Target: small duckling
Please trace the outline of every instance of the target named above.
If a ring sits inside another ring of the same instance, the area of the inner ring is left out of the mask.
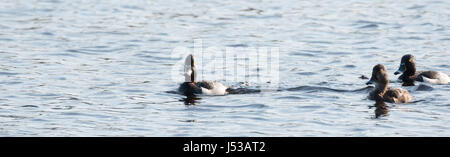
[[[372,75],[370,80],[366,83],[367,85],[375,83],[375,89],[371,92],[370,93],[368,97],[370,100],[381,101],[393,103],[406,103],[412,100],[413,98],[409,93],[408,91],[400,88],[389,88],[388,86],[389,82],[388,73],[384,66],[380,64],[377,64],[377,65],[373,67]]]
[[[450,80],[450,79],[448,75],[441,72],[433,71],[416,71],[416,65],[415,58],[412,54],[407,54],[402,57],[400,66],[398,70],[394,73],[396,75],[402,73],[403,73],[398,79],[402,81],[403,82],[402,86],[414,86],[414,81],[424,82],[432,84],[448,84]]]

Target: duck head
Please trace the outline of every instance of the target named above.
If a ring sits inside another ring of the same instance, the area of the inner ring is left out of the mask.
[[[371,78],[370,79],[366,84],[367,85],[371,84],[375,84],[377,88],[378,87],[381,87],[387,85],[389,83],[389,79],[388,76],[387,71],[383,65],[381,64],[377,64],[377,65],[373,67],[372,74]]]
[[[416,71],[415,58],[413,55],[409,54],[407,54],[402,57],[399,69],[393,74],[396,75],[402,73],[408,72],[408,74],[410,74],[414,75],[415,71]]]

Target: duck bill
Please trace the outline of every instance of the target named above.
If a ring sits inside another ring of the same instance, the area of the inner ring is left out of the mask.
[[[372,76],[371,79],[365,84],[367,85],[374,84],[374,80]]]
[[[406,69],[406,67],[404,63],[402,63],[399,68],[394,74],[395,75],[397,75],[404,72]]]

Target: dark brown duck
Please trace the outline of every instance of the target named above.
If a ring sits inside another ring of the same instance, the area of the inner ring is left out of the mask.
[[[370,93],[368,97],[371,100],[380,101],[394,103],[406,103],[412,100],[413,98],[409,93],[408,91],[400,88],[389,88],[388,86],[389,82],[388,73],[384,66],[380,64],[377,64],[377,65],[373,67],[372,75],[370,80],[366,83],[367,85],[371,84],[375,84],[375,89],[371,92]]]

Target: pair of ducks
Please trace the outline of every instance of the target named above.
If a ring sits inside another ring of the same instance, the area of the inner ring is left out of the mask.
[[[381,64],[377,64],[377,65],[373,67],[371,79],[366,83],[367,85],[375,83],[375,89],[369,94],[368,98],[377,102],[403,103],[406,103],[412,100],[413,98],[407,90],[399,88],[389,88],[388,86],[389,82],[388,73],[385,67]],[[414,86],[414,81],[424,82],[432,84],[447,84],[450,80],[449,76],[441,72],[433,71],[416,71],[415,57],[411,54],[407,54],[402,57],[399,69],[394,73],[395,75],[403,73],[398,79],[402,81],[404,86]]]
[[[191,54],[186,57],[184,69],[185,82],[181,84],[178,90],[181,93],[187,96],[193,96],[197,94],[216,95],[224,95],[236,90],[214,81],[202,81],[198,82],[196,78],[197,72],[193,55]],[[387,69],[383,65],[379,64],[373,68],[371,79],[365,84],[375,84],[375,89],[369,94],[368,98],[375,101],[380,102],[403,103],[407,103],[413,98],[408,91],[400,88],[388,88],[389,81]],[[407,54],[402,57],[399,69],[394,74],[404,73],[398,78],[403,82],[403,86],[413,86],[415,81],[431,83],[432,84],[447,84],[450,80],[447,74],[435,71],[416,71],[415,58],[412,54]]]

